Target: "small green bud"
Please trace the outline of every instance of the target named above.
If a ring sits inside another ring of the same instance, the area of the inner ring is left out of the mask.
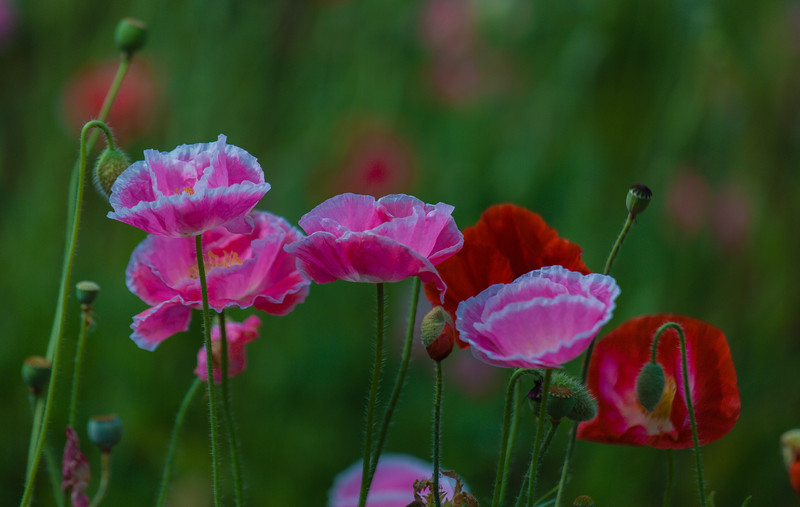
[[[24,360],[22,368],[22,377],[25,383],[29,386],[31,393],[37,396],[44,390],[48,383],[51,375],[52,362],[44,357],[38,356],[30,356]]]
[[[126,169],[130,166],[130,161],[126,154],[120,150],[107,148],[99,156],[96,163],[93,176],[95,186],[98,192],[107,199],[111,194],[111,189],[118,176]]]
[[[637,377],[636,387],[637,395],[642,406],[650,412],[654,410],[661,398],[664,390],[666,380],[664,371],[661,365],[657,363],[647,362]]]
[[[652,197],[652,191],[647,186],[640,184],[635,184],[630,187],[626,199],[626,206],[630,215],[634,217],[644,211],[648,206]]]
[[[100,289],[99,285],[91,281],[81,281],[76,284],[76,295],[79,302],[83,305],[90,305],[96,298]]]
[[[573,507],[594,507],[595,504],[592,498],[587,495],[583,495],[576,497],[573,503]]]
[[[440,306],[436,306],[427,313],[423,319],[421,325],[421,339],[429,356],[436,361],[440,361],[447,357],[452,351],[455,340],[455,334],[451,317],[444,308]]]
[[[119,417],[115,414],[93,416],[88,423],[87,431],[89,439],[92,443],[99,447],[102,452],[110,452],[113,447],[121,440],[122,432],[122,425]]]
[[[140,49],[145,43],[147,36],[147,26],[143,21],[133,18],[124,18],[118,24],[115,30],[114,39],[118,48],[129,55],[131,55]]]

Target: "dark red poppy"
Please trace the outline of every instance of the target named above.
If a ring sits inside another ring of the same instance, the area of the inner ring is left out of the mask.
[[[666,322],[677,322],[684,330],[686,341],[689,381],[697,424],[699,443],[703,445],[721,438],[733,427],[740,413],[740,402],[734,367],[729,348],[724,335],[720,330],[702,321],[679,315],[656,314],[638,317],[627,321],[597,342],[588,373],[587,386],[596,397],[598,412],[595,418],[579,425],[578,439],[615,444],[642,445],[665,449],[669,448],[678,449],[691,447],[693,443],[689,414],[687,410],[681,361],[680,339],[676,330],[668,329],[662,333],[658,343],[657,361],[664,369],[666,381],[662,396],[651,413],[644,408],[637,397],[636,388],[637,377],[645,364],[650,360],[652,340],[657,329]]]
[[[580,246],[558,237],[557,232],[546,224],[538,214],[513,204],[493,205],[484,212],[476,225],[464,229],[464,246],[456,255],[437,265],[437,270],[447,285],[443,306],[455,321],[456,308],[460,302],[476,295],[493,284],[510,282],[520,276],[533,270],[552,265],[560,265],[567,269],[585,274],[591,273],[582,262]],[[425,295],[434,306],[440,304],[439,295],[434,284],[425,284]],[[457,342],[462,349],[469,346],[457,337]]]

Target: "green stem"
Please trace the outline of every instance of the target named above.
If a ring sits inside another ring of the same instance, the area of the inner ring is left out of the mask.
[[[433,482],[432,491],[434,498],[435,507],[441,507],[439,483],[441,432],[441,408],[442,386],[442,378],[441,361],[435,361],[436,376],[434,390],[434,396],[433,447]]]
[[[202,380],[197,376],[194,381],[186,393],[178,411],[173,427],[167,453],[158,496],[156,506],[163,507],[166,497],[172,466],[177,449],[178,438],[189,406],[202,384]]]
[[[368,481],[371,484],[385,441],[394,411],[405,383],[405,378],[409,363],[416,321],[416,315],[418,304],[421,283],[419,277],[414,277],[412,284],[410,306],[405,339],[400,363],[391,396],[382,420],[380,431],[371,460]]]
[[[76,192],[75,205],[70,237],[65,250],[66,254],[62,272],[61,283],[48,352],[47,358],[52,361],[51,375],[43,408],[39,417],[40,410],[37,406],[36,415],[32,428],[30,439],[26,484],[21,503],[21,507],[27,507],[31,503],[36,475],[45,440],[50,419],[63,349],[63,331],[66,315],[67,296],[77,244],[78,234],[85,184],[87,151],[86,138],[88,131],[94,128],[100,128],[106,133],[107,137],[111,137],[110,131],[104,123],[96,119],[85,124],[81,132],[80,141],[80,151],[79,174]]]
[[[510,433],[506,450],[505,459],[503,465],[505,470],[509,469],[517,436],[521,409],[520,403],[527,403],[524,399],[520,402],[515,402],[512,408],[513,409]],[[505,498],[507,484],[507,480],[503,480],[501,485],[500,498]],[[518,399],[518,384],[515,384],[513,396],[514,401]]]
[[[545,421],[547,417],[547,405],[553,369],[548,367],[545,372],[542,389],[542,397],[537,425],[537,430],[531,462],[530,471],[530,478],[528,482],[528,507],[532,507],[537,482],[538,466],[542,440],[544,432]]]
[[[51,485],[56,503],[59,507],[63,507],[64,503],[64,494],[61,490],[60,477],[60,467],[57,463],[53,449],[50,441],[45,443],[44,450],[44,455],[50,478]],[[30,393],[29,398],[30,406],[32,411],[32,415],[36,415],[37,401],[38,396]],[[40,403],[38,406],[42,406]]]
[[[74,428],[77,414],[77,402],[80,384],[80,379],[82,371],[82,363],[88,331],[91,324],[90,308],[86,306],[82,308],[81,321],[81,326],[75,356],[73,371],[73,379],[68,422],[68,425]]]
[[[196,253],[203,303],[204,340],[206,353],[208,396],[212,467],[212,479],[214,502],[215,507],[219,507],[221,503],[220,497],[219,454],[218,449],[217,406],[216,391],[213,372],[213,355],[210,334],[211,327],[207,286],[202,247],[202,234],[197,234],[196,239]]]
[[[551,419],[551,424],[547,434],[545,437],[536,466],[539,471],[551,443],[555,433],[560,424],[561,420],[555,420]],[[523,500],[528,498],[526,492],[528,488],[531,472],[532,460],[527,470],[526,475],[521,486],[520,491],[515,504],[517,506],[521,505]],[[555,492],[557,488],[557,486],[545,495],[545,497]],[[541,503],[542,497],[536,501],[532,505],[537,505]],[[537,480],[537,484],[534,484],[534,492],[538,486],[538,478]]]
[[[98,507],[104,498],[107,491],[110,478],[110,451],[105,451],[101,453],[101,481],[98,489],[90,504],[90,507]]]
[[[653,357],[655,357],[655,350],[658,344],[659,338],[664,331],[671,328],[676,330],[679,336],[681,347],[681,354],[682,372],[687,410],[689,415],[692,432],[694,452],[695,456],[698,487],[702,507],[707,504],[707,498],[705,492],[705,483],[703,475],[703,468],[695,414],[694,411],[690,388],[685,336],[683,329],[678,323],[672,322],[667,322],[658,328],[653,339]]]
[[[674,479],[674,470],[675,466],[674,453],[672,449],[666,449],[667,465],[667,479],[663,501],[663,507],[669,507],[671,504],[671,498],[672,490]]]
[[[220,339],[222,359],[221,370],[221,380],[222,392],[224,415],[233,466],[233,474],[236,506],[243,506],[243,487],[241,473],[241,462],[239,454],[239,446],[235,431],[235,427],[229,402],[228,377],[229,358],[225,319],[225,315],[224,310],[219,313]]]
[[[377,311],[375,355],[365,426],[365,434],[364,455],[362,471],[362,477],[359,501],[359,507],[365,507],[371,481],[369,474],[372,455],[372,440],[374,429],[374,414],[378,390],[383,359],[384,310],[384,287],[383,283],[376,283]]]
[[[506,460],[509,431],[511,417],[512,407],[514,403],[514,395],[516,391],[516,383],[522,374],[529,370],[521,369],[516,369],[511,376],[507,387],[504,412],[503,426],[501,435],[500,456],[498,462],[498,466],[492,503],[492,507],[498,507],[502,500],[501,491],[505,490],[505,483],[507,480],[507,469],[508,461]]]

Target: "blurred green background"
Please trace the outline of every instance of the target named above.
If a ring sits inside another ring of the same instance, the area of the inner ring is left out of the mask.
[[[148,22],[150,33],[110,121],[123,148],[137,161],[148,147],[166,151],[180,144],[213,141],[220,132],[258,158],[273,188],[258,206],[294,221],[324,199],[343,191],[414,194],[427,202],[450,202],[459,227],[471,226],[489,204],[511,201],[538,212],[565,237],[581,245],[588,268],[599,271],[625,217],[624,197],[631,183],[649,184],[655,196],[626,242],[612,273],[623,289],[610,328],[643,313],[674,312],[701,318],[723,329],[729,340],[741,387],[742,414],[728,436],[703,448],[707,480],[720,505],[738,505],[752,493],[754,505],[797,505],[778,449],[781,432],[800,425],[798,273],[800,190],[800,3],[773,0],[628,2],[489,0],[192,2],[43,0],[10,4],[2,0],[0,31],[0,266],[1,375],[6,384],[0,418],[0,503],[13,506],[22,496],[30,419],[27,392],[18,375],[24,356],[45,353],[61,267],[69,174],[78,151],[77,128],[95,114],[108,84],[117,58],[112,33],[120,17],[133,16]],[[263,316],[262,337],[249,347],[249,369],[231,382],[250,505],[324,505],[333,477],[360,457],[364,408],[374,332],[374,289],[368,285],[341,282],[313,287],[307,301],[286,317]],[[124,287],[124,271],[133,248],[145,237],[141,231],[106,218],[108,203],[88,191],[73,281],[89,278],[101,284],[96,329],[90,336],[79,416],[81,435],[89,415],[116,411],[124,422],[124,438],[112,457],[113,475],[106,505],[148,505],[154,502],[173,417],[192,376],[201,337],[198,315],[189,330],[166,341],[153,353],[138,349],[128,337],[131,317],[147,307]],[[443,463],[459,472],[482,500],[490,496],[496,465],[506,371],[495,371],[459,350],[445,362]],[[600,506],[660,505],[666,464],[663,451],[580,442],[567,498],[589,493]],[[429,458],[433,367],[426,357],[416,354],[386,449]],[[208,506],[210,473],[205,407],[198,401],[189,413],[170,494],[170,505]],[[387,377],[394,377],[411,286],[406,282],[389,286]],[[691,451],[680,451],[674,505],[695,504]],[[525,415],[510,490],[517,488],[530,450],[533,416]],[[563,428],[552,446],[541,485],[555,484],[567,434]],[[53,440],[61,446],[68,393],[62,388],[52,427]],[[53,504],[45,471],[41,471],[36,505]],[[77,335],[79,316],[74,300],[66,329],[71,341]],[[97,479],[99,454],[84,443]]]

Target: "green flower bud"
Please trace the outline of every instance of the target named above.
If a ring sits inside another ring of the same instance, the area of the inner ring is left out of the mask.
[[[102,452],[110,452],[113,447],[121,440],[122,432],[122,425],[119,417],[115,414],[93,416],[88,423],[87,431],[89,439],[92,443],[99,447]]]
[[[440,361],[447,357],[452,351],[455,340],[455,334],[451,317],[444,308],[440,306],[435,306],[423,319],[421,325],[421,339],[429,356],[436,361]]]
[[[661,365],[657,363],[647,362],[637,377],[636,387],[637,395],[642,406],[648,410],[648,412],[652,412],[662,397],[666,381],[664,371]]]
[[[652,191],[647,186],[640,184],[631,185],[626,198],[626,206],[631,216],[635,217],[646,209],[649,204],[652,197]]]
[[[130,166],[130,161],[126,154],[120,150],[114,149],[105,149],[100,155],[97,160],[94,171],[93,176],[95,186],[98,192],[107,199],[111,194],[111,189],[118,176],[126,169]]]
[[[44,357],[38,356],[30,356],[24,360],[21,373],[24,381],[29,387],[32,394],[38,396],[44,390],[48,383],[51,375],[52,362]]]
[[[115,42],[118,48],[129,55],[131,55],[140,49],[145,43],[147,36],[147,26],[143,21],[133,18],[124,18],[117,25],[114,36]]]
[[[592,498],[587,495],[583,495],[576,497],[573,503],[573,507],[594,507],[595,504]]]
[[[548,414],[553,419],[558,421],[570,413],[575,403],[575,399],[571,390],[565,386],[559,385],[551,385],[548,391],[549,395],[546,409]]]
[[[81,281],[76,284],[76,295],[79,302],[83,305],[90,305],[95,300],[100,289],[99,285],[91,281]]]
[[[563,372],[559,371],[554,373],[551,382],[550,394],[552,395],[553,391],[553,387],[563,387],[567,389],[571,392],[573,403],[570,409],[563,415],[573,421],[580,422],[589,420],[595,417],[597,410],[597,404],[586,387],[576,379]]]

